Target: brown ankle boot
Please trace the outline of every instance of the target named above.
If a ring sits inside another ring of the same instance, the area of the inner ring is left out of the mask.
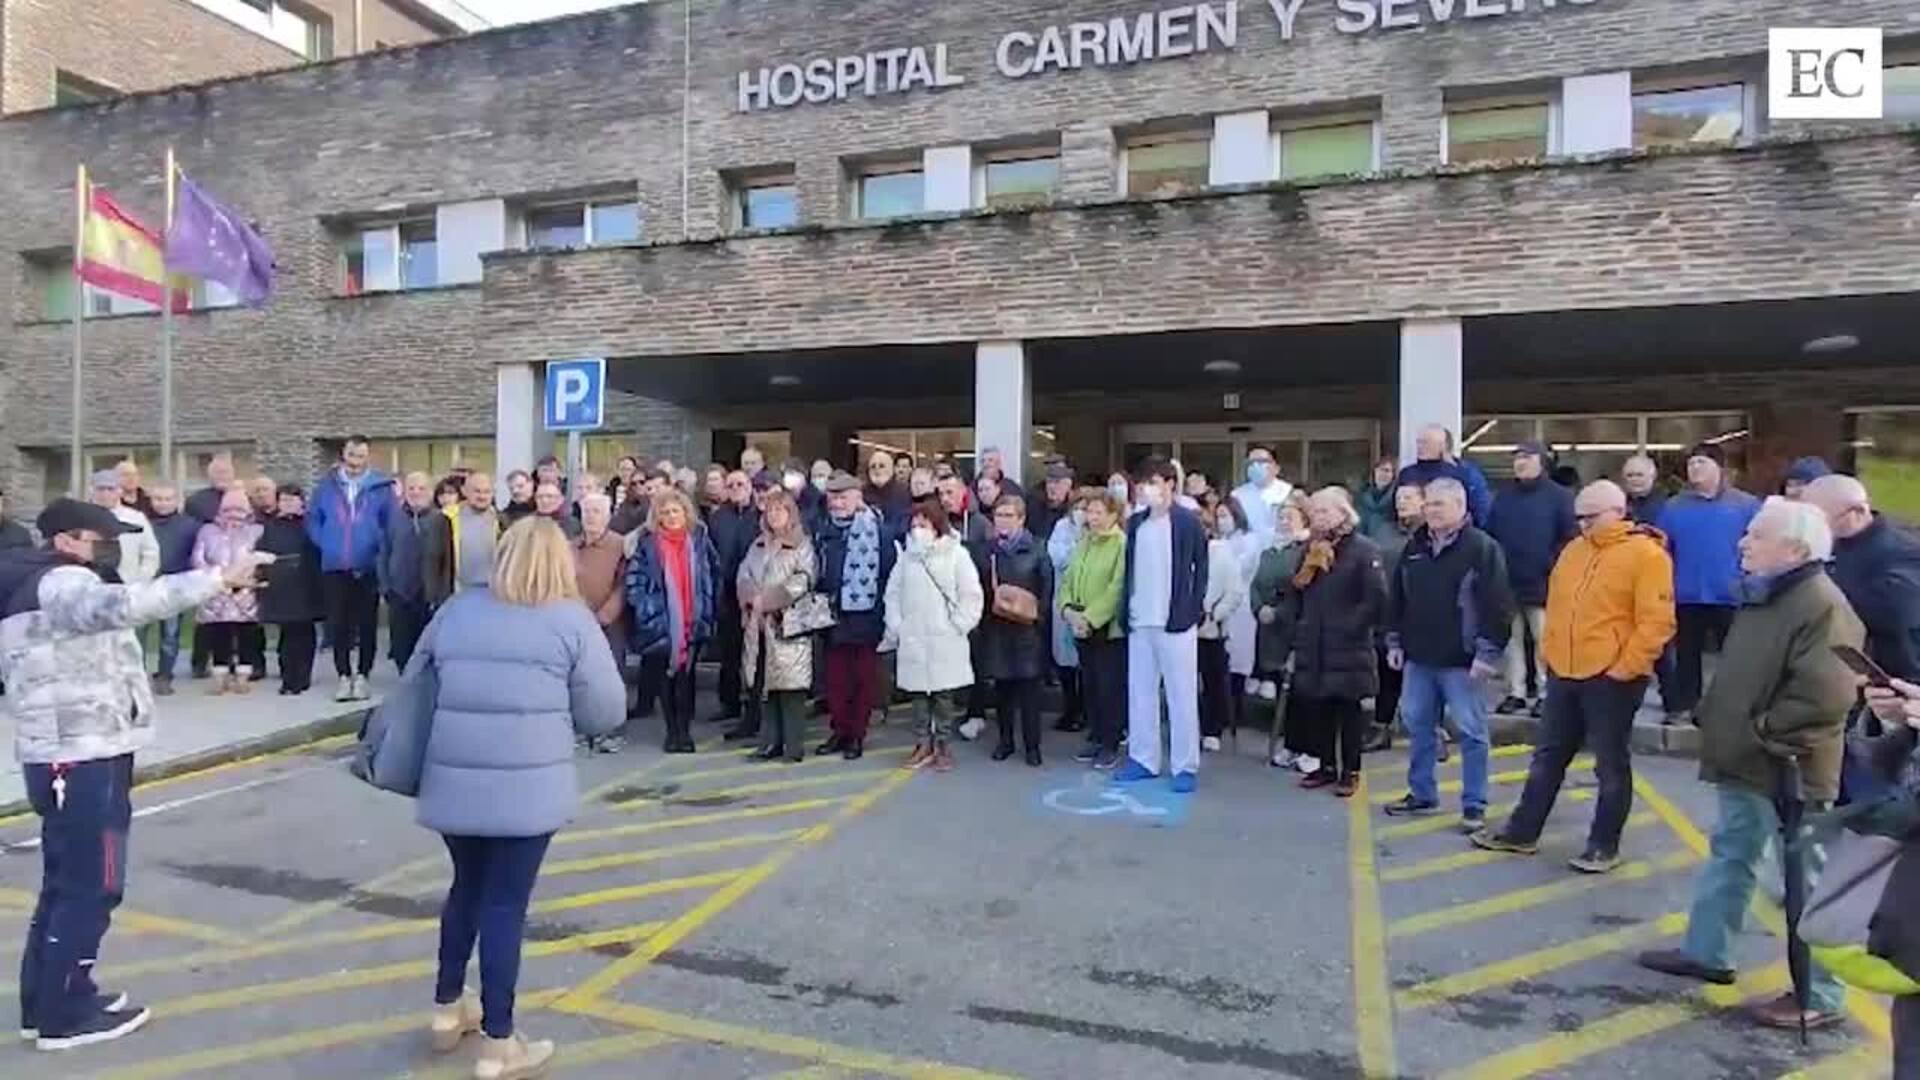
[[[530,1042],[521,1035],[516,1034],[503,1039],[485,1038],[474,1068],[474,1080],[532,1080],[543,1075],[553,1059],[556,1049],[553,1042],[545,1040]]]

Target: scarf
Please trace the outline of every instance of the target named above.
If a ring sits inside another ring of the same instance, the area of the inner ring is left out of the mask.
[[[1301,589],[1306,588],[1320,575],[1331,570],[1335,562],[1337,544],[1344,539],[1349,530],[1344,529],[1326,537],[1316,536],[1310,540],[1308,549],[1292,579],[1294,586]]]
[[[692,642],[695,600],[693,588],[689,539],[690,529],[677,530],[656,529],[658,549],[661,558],[668,610],[672,660],[670,670],[679,670],[688,666]]]
[[[839,595],[839,607],[842,612],[869,612],[877,606],[879,590],[880,539],[877,514],[870,509],[862,509],[853,516],[846,526],[846,554],[842,567],[842,582]]]

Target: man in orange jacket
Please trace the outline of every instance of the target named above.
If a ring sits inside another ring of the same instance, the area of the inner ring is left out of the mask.
[[[1521,801],[1502,829],[1474,833],[1473,844],[1490,850],[1533,855],[1571,760],[1585,743],[1592,745],[1600,784],[1598,802],[1584,852],[1569,865],[1586,873],[1606,873],[1620,864],[1619,842],[1632,802],[1631,737],[1633,722],[1657,659],[1675,631],[1672,561],[1659,531],[1628,521],[1626,494],[1612,481],[1600,480],[1580,491],[1575,509],[1580,535],[1563,550],[1550,576],[1541,658],[1549,676],[1544,713]]]

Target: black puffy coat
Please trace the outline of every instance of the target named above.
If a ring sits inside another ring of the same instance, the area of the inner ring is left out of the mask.
[[[1293,692],[1309,698],[1364,698],[1377,693],[1376,636],[1384,618],[1387,604],[1386,580],[1379,547],[1363,536],[1351,532],[1336,543],[1334,564],[1298,592],[1298,611],[1294,625]]]
[[[261,570],[266,586],[258,591],[258,621],[262,623],[288,624],[317,621],[323,617],[320,577],[320,554],[306,532],[304,517],[274,517],[265,522],[256,550],[275,555],[275,562]]]
[[[987,604],[977,632],[979,637],[977,678],[997,680],[1035,678],[1044,674],[1051,662],[1048,622],[1054,585],[1052,564],[1041,541],[1024,530],[1004,551],[995,539],[972,550]],[[1017,586],[1033,593],[1038,601],[1039,622],[1028,625],[1005,620],[991,613],[995,580],[1000,584]]]

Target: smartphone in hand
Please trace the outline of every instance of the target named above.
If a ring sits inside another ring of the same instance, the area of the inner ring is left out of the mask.
[[[1866,680],[1869,686],[1880,688],[1890,688],[1892,684],[1890,675],[1861,651],[1851,646],[1843,645],[1831,646],[1831,651],[1852,671]]]

